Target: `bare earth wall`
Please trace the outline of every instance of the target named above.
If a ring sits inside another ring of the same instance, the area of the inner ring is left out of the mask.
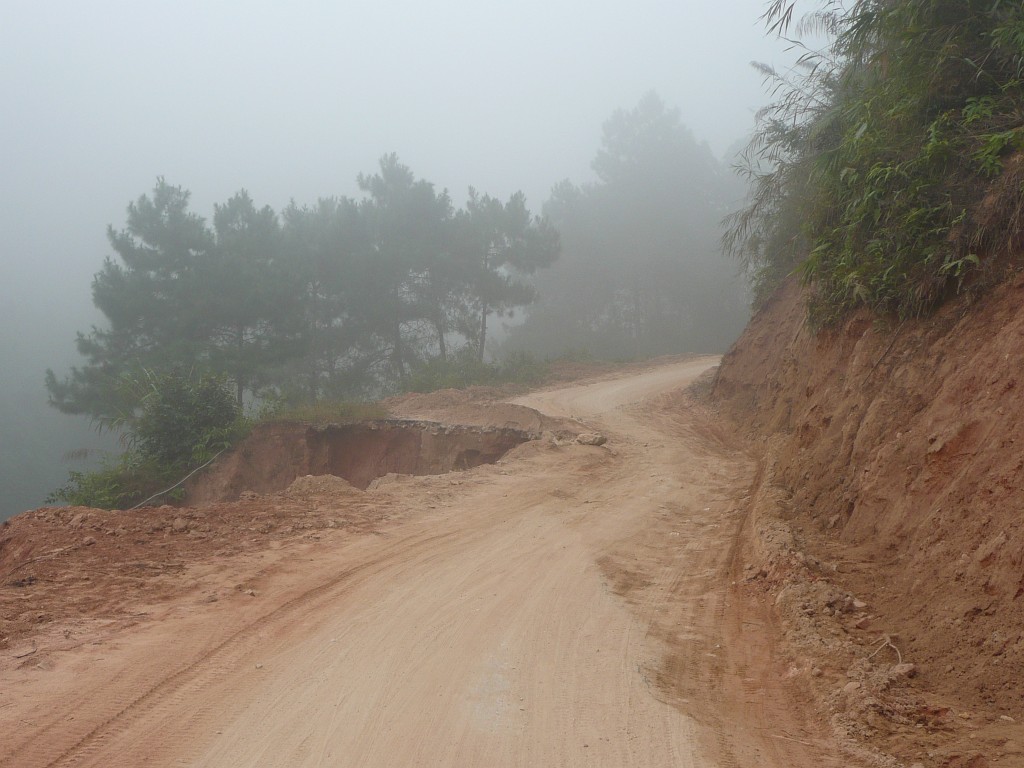
[[[484,427],[454,426],[414,420],[381,420],[348,425],[309,426],[295,423],[272,423],[257,427],[251,435],[207,472],[199,475],[186,486],[186,504],[193,505],[236,500],[241,492],[270,493],[285,490],[296,478],[306,475],[332,475],[341,477],[363,490],[375,479],[391,473],[422,475],[441,474],[495,462],[513,447],[537,436],[514,427]]]
[[[862,313],[838,328],[814,335],[806,325],[800,287],[790,281],[753,320],[721,365],[712,394],[723,411],[772,445],[786,515],[811,555],[837,562],[836,582],[871,602],[873,624],[896,628],[902,653],[920,667],[917,685],[938,696],[1021,720],[1024,711],[1024,384],[1024,276],[1014,276],[974,304],[954,300],[931,318],[886,327]]]

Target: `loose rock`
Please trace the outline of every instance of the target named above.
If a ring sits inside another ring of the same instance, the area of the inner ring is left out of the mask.
[[[906,662],[897,664],[892,667],[892,673],[897,676],[911,678],[915,677],[917,673],[917,668],[915,664]]]

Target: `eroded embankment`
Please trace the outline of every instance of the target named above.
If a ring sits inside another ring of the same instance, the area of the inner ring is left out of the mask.
[[[332,475],[343,478],[363,490],[375,479],[390,474],[431,475],[468,469],[497,461],[512,448],[539,435],[513,427],[478,427],[409,420],[387,419],[340,425],[312,426],[294,423],[276,423],[259,426],[245,441],[188,486],[186,502],[190,505],[237,499],[242,492],[269,493],[285,490],[296,478],[308,475]]]
[[[1017,277],[975,303],[952,302],[931,318],[887,327],[863,314],[817,336],[806,326],[800,288],[788,283],[755,318],[723,362],[712,394],[723,410],[762,437],[775,487],[771,507],[780,513],[783,534],[766,517],[761,524],[776,540],[793,535],[792,548],[812,578],[838,587],[818,601],[808,594],[795,601],[791,615],[845,617],[823,632],[845,648],[851,667],[833,679],[817,670],[822,686],[833,686],[833,708],[861,709],[862,736],[874,738],[886,749],[925,766],[1024,765],[1024,737],[1015,721],[1024,721],[1024,498],[1024,447],[1020,352],[1024,329],[1024,278]],[[895,686],[892,680],[875,681],[853,668],[874,649],[882,649],[870,661],[914,662],[916,675],[898,706],[886,706],[884,694]],[[783,610],[795,591],[778,600]],[[835,696],[859,699],[843,705]],[[855,606],[844,595],[857,595]]]
[[[261,548],[277,548],[285,541],[319,537],[324,530],[343,529],[351,533],[373,530],[387,520],[401,515],[389,493],[362,493],[375,478],[390,474],[437,475],[495,462],[513,448],[537,436],[517,427],[450,426],[424,421],[392,419],[355,424],[314,427],[293,423],[265,424],[193,482],[184,507],[160,506],[131,511],[112,511],[75,507],[29,511],[0,526],[0,651],[30,636],[43,634],[73,616],[101,616],[122,621],[128,595],[137,600],[159,601],[199,588],[195,579],[182,576],[189,567]]]

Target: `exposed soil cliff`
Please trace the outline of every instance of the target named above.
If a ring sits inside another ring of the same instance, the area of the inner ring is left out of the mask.
[[[468,469],[496,461],[513,447],[538,436],[515,427],[476,427],[407,420],[390,419],[346,425],[309,426],[295,423],[276,423],[263,425],[227,455],[210,471],[197,477],[187,488],[187,503],[193,505],[237,499],[242,492],[270,493],[284,490],[297,478],[307,475],[330,475],[343,478],[363,490],[375,479],[390,474],[430,475]]]
[[[899,649],[900,658],[917,664],[913,689],[947,704],[928,717],[904,719],[907,726],[939,731],[970,722],[994,750],[991,754],[945,751],[943,760],[921,760],[922,765],[1024,765],[1015,721],[1024,720],[1024,391],[1021,351],[1024,331],[1024,277],[1017,276],[974,303],[952,302],[930,318],[888,326],[863,314],[852,317],[842,327],[815,334],[806,326],[800,287],[789,282],[754,319],[722,364],[712,392],[722,409],[763,437],[782,516],[800,549],[823,576],[859,598],[857,621],[841,630],[865,648],[882,647],[891,656],[886,637]],[[997,734],[984,731],[985,722],[1006,725]]]

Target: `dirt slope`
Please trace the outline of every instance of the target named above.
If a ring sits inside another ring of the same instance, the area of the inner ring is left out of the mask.
[[[973,305],[953,302],[931,319],[880,328],[864,314],[836,329],[813,336],[805,325],[800,290],[788,284],[756,318],[723,362],[713,391],[721,407],[764,439],[780,516],[811,563],[811,578],[829,580],[867,604],[843,618],[835,643],[854,643],[831,657],[840,677],[822,676],[834,706],[847,680],[871,650],[883,649],[874,661],[896,661],[893,644],[903,660],[916,664],[916,677],[884,692],[863,681],[873,701],[858,700],[861,735],[908,761],[925,766],[1024,766],[1024,618],[1024,434],[1024,387],[1020,358],[1024,326],[1024,279],[1017,277]],[[803,609],[826,621],[835,606],[811,600]]]
[[[0,648],[0,766],[413,766],[835,766],[846,765],[820,727],[800,713],[800,689],[774,661],[772,613],[737,586],[750,545],[747,510],[758,466],[741,444],[679,389],[716,361],[710,357],[532,395],[518,401],[552,416],[577,418],[609,439],[601,447],[548,436],[516,447],[498,463],[447,475],[389,477],[362,492],[335,478],[301,478],[288,491],[195,509],[154,511],[151,532],[115,513],[39,511],[18,517],[2,534],[0,547],[5,643]],[[17,601],[44,610],[38,625],[7,624]],[[129,562],[177,562],[173,577],[131,572]],[[83,593],[107,599],[75,616],[67,608]]]

